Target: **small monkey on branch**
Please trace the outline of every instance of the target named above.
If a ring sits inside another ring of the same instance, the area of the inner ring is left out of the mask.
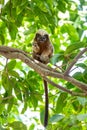
[[[41,29],[39,30],[38,30],[35,36],[33,43],[33,58],[45,64],[49,63],[49,59],[52,57],[53,51],[53,46],[51,42],[50,41],[49,36],[47,32]]]
[[[49,63],[49,61],[53,54],[53,46],[51,42],[50,41],[48,33],[44,30],[40,29],[36,32],[32,47],[33,51],[33,55],[32,53],[34,59],[35,59],[45,64]],[[48,88],[47,83],[44,79],[43,81],[44,82],[45,96],[45,110],[44,123],[44,127],[46,127],[48,123],[48,103],[49,105],[48,100]]]

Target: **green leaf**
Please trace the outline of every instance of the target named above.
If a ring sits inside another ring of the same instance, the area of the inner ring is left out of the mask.
[[[0,4],[4,4],[4,0],[1,0],[0,3]]]
[[[79,121],[83,121],[87,119],[87,114],[79,114],[78,116],[77,114],[77,118]]]
[[[19,79],[20,78],[19,74],[15,71],[14,70],[10,70],[9,73],[9,75]],[[13,69],[15,67],[14,65]]]
[[[40,113],[40,120],[43,126],[44,122],[44,118],[45,110],[42,110]]]
[[[61,0],[63,1],[58,1],[58,9],[64,13],[66,10],[66,5],[65,1]]]
[[[14,102],[14,98],[12,97],[13,98],[9,99],[8,103],[9,103],[7,107],[7,112],[9,113],[11,110],[13,106]]]
[[[79,102],[78,100],[75,100],[72,104],[75,111],[80,112],[82,110],[82,106]]]
[[[83,81],[83,74],[80,72],[76,72],[73,76],[74,78],[78,80]]]
[[[78,100],[80,104],[81,104],[84,108],[87,102],[86,98],[84,97],[77,97]]]
[[[22,101],[22,96],[21,91],[17,83],[16,84],[14,88],[14,91],[16,95],[17,98],[21,101]]]
[[[87,66],[83,63],[79,63],[75,65],[78,67],[81,67],[83,69],[87,69]]]
[[[0,95],[0,104],[1,104],[3,99],[2,95]]]
[[[16,39],[16,35],[18,31],[16,24],[11,23],[10,22],[8,26],[10,37],[11,35],[12,40],[15,40]]]
[[[6,72],[4,71],[3,70],[2,77],[2,84],[5,90],[7,90],[7,82],[8,76]]]
[[[5,38],[3,34],[0,34],[0,40],[2,45],[4,45],[5,41]]]
[[[83,73],[83,78],[87,83],[87,67]]]
[[[31,93],[31,102],[34,108],[35,111],[37,107],[38,106],[38,102],[37,98],[33,95]]]
[[[27,130],[26,124],[25,126],[22,122],[18,121],[13,121],[15,122],[9,123],[9,126],[13,128],[13,130]]]
[[[69,24],[68,23],[64,24],[61,28],[61,32],[64,33],[68,33],[68,34],[73,41],[78,41],[79,40],[79,36],[76,30],[72,24]]]
[[[56,105],[56,111],[57,113],[61,113],[62,112],[64,107],[65,107],[66,103],[67,94],[65,93],[61,93],[59,97],[58,98]]]
[[[59,114],[55,114],[57,115],[53,115],[50,119],[51,124],[52,123],[57,122],[63,119],[64,117],[64,115]]]
[[[35,124],[31,124],[29,128],[29,130],[34,130],[35,126]]]
[[[65,52],[65,56],[67,54],[71,54],[72,52],[76,50],[84,47],[87,46],[87,43],[79,42],[75,43],[74,43],[68,46]]]
[[[50,59],[52,60],[50,60],[52,64],[55,64],[59,61],[63,60],[64,56],[64,53],[58,53],[60,54],[56,54]]]
[[[14,0],[16,1],[12,1],[14,7],[16,7],[22,4],[23,1],[21,0]]]
[[[46,26],[48,24],[48,20],[45,14],[36,6],[34,10],[34,11],[36,15],[37,16],[38,16],[40,23]]]
[[[5,129],[4,129],[0,124],[0,130],[7,130]]]
[[[16,18],[16,26],[19,27],[21,26],[23,19],[23,13],[21,13],[17,15]]]
[[[6,66],[8,71],[9,71],[13,70],[16,65],[16,60],[11,60],[8,64],[7,62],[7,66]]]
[[[24,106],[21,113],[24,114],[24,113],[27,109],[27,102],[25,100],[24,105]]]
[[[0,116],[5,109],[5,104],[0,103]]]
[[[27,35],[28,35],[35,32],[36,30],[35,31],[36,25],[31,25],[27,31],[25,29],[24,34]]]
[[[11,78],[8,78],[8,73],[4,71],[2,74],[2,84],[6,92],[10,95],[12,94],[12,88],[14,84],[14,81],[12,84]]]

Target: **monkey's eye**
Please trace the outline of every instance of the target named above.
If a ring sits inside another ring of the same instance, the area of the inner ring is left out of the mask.
[[[35,41],[40,41],[41,37],[41,35],[37,33],[35,39],[37,40]]]
[[[46,33],[44,36],[46,39],[47,40],[48,39],[48,35]]]
[[[41,35],[37,33],[36,36],[36,38],[41,37]]]

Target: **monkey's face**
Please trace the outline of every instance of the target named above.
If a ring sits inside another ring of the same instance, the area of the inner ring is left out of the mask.
[[[49,38],[48,35],[49,34],[40,35],[42,34],[37,33],[35,38],[38,43],[43,43],[47,42]]]

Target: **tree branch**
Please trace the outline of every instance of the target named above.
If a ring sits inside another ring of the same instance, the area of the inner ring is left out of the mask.
[[[81,96],[82,97],[87,96],[87,93],[77,93],[70,90],[66,88],[62,87],[62,86],[55,83],[49,79],[45,77],[42,78],[45,79],[47,82],[61,90],[70,94],[73,96]]]
[[[33,59],[27,55],[28,54],[23,51],[18,49],[17,49],[9,47],[4,46],[0,46],[0,54],[5,57],[9,59],[19,59],[33,69],[43,77],[51,76],[51,77],[63,79],[71,83],[76,86],[84,92],[86,93],[87,91],[87,84],[86,84],[75,79],[67,75],[65,75],[62,73],[57,72],[57,71],[52,68],[47,66],[48,65],[43,65],[43,64]],[[81,53],[82,55],[87,49],[86,47],[86,50],[83,51],[79,54],[81,57]],[[63,90],[63,88],[59,88],[62,90]],[[53,85],[51,81],[50,83]],[[77,58],[78,60],[79,55]],[[69,91],[66,92],[70,93]]]
[[[77,56],[76,56],[68,67],[64,74],[64,75],[68,75],[70,71],[74,65],[83,54],[87,51],[87,46],[86,48],[79,52]]]

